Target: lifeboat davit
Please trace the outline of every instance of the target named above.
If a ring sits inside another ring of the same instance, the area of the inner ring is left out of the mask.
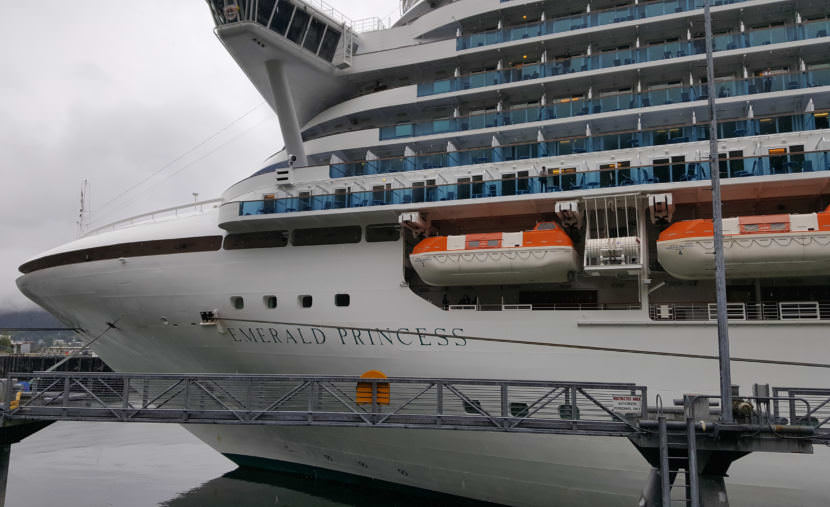
[[[791,214],[729,218],[723,220],[724,244],[727,278],[768,278],[822,275],[830,275],[830,206],[823,212],[808,214]],[[690,220],[675,223],[660,234],[657,244],[658,261],[669,274],[680,279],[694,280],[714,278],[713,220]]]
[[[555,222],[541,222],[531,231],[510,233],[506,232],[433,237],[426,238],[415,247],[410,257],[414,269],[425,283],[435,286],[468,286],[534,283],[556,283],[568,281],[578,267],[578,256],[571,239]]]

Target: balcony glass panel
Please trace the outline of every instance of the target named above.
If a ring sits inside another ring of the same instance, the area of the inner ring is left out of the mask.
[[[666,161],[652,165],[585,171],[555,169],[550,176],[540,178],[522,171],[511,175],[504,175],[501,179],[459,184],[455,183],[409,188],[354,192],[347,194],[295,197],[264,201],[240,202],[238,212],[240,216],[275,214],[349,207],[375,206],[416,202],[450,201],[460,199],[503,196],[595,188],[604,188],[644,184],[708,180],[710,174],[708,161]],[[772,157],[731,157],[720,164],[721,173],[726,177],[738,178],[743,177],[818,171],[830,171],[830,151],[798,153]],[[534,145],[509,147],[513,157],[530,157],[534,155]],[[780,124],[785,117],[780,117],[771,123]]]
[[[500,31],[490,31],[465,35],[457,39],[457,49],[461,50],[493,44],[530,38],[548,34],[566,32],[589,27],[593,27],[682,12],[703,8],[703,0],[664,0],[606,9],[592,12],[553,19],[548,21],[507,27]],[[722,5],[736,3],[746,0],[716,0],[713,5]]]
[[[645,107],[702,100],[708,95],[706,85],[697,87],[677,86],[650,90],[639,94],[627,93],[602,96],[589,100],[578,97],[570,99],[556,99],[549,106],[516,107],[505,113],[490,112],[473,114],[452,119],[428,120],[422,122],[380,128],[380,139],[384,140],[496,127],[506,125],[518,125],[531,122]],[[752,77],[744,80],[720,81],[716,84],[717,97],[730,97],[830,85],[830,69],[820,69],[803,73],[794,73]],[[657,142],[663,145],[671,140],[667,139]]]
[[[445,167],[534,158],[644,146],[651,146],[708,140],[708,129],[702,126],[679,126],[648,131],[606,135],[589,138],[575,138],[556,141],[535,142],[517,145],[488,148],[387,159],[336,164],[330,165],[330,174],[332,178]],[[777,133],[824,128],[813,114],[784,116],[761,119],[728,121],[719,124],[719,137],[728,138],[748,136],[766,133]],[[522,114],[527,118],[542,108],[526,108]],[[460,124],[459,120],[454,119],[450,121]]]
[[[830,32],[830,21],[826,20],[821,20],[817,21],[805,22],[803,26],[805,37],[806,39],[821,37],[827,37]]]
[[[676,41],[646,46],[638,49],[631,48],[598,53],[591,56],[577,56],[544,64],[530,65],[499,71],[470,75],[421,84],[417,87],[419,96],[423,96],[463,89],[475,88],[563,74],[644,62],[675,58],[705,53],[705,43],[701,38],[691,41]],[[782,26],[753,30],[744,34],[732,33],[716,35],[713,40],[715,51],[719,51],[785,42],[827,35],[828,21],[823,20],[805,24],[803,32],[795,26]]]

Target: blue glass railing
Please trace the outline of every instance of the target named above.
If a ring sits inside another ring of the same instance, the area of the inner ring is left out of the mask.
[[[584,115],[701,100],[707,98],[708,90],[706,86],[664,88],[637,93],[618,94],[590,99],[577,97],[559,100],[548,106],[535,106],[512,109],[508,112],[490,112],[446,119],[424,121],[380,128],[380,140],[397,139],[504,126]],[[718,97],[724,97],[773,92],[819,86],[830,85],[830,68],[816,71],[760,77],[718,83]]]
[[[305,198],[285,198],[270,200],[239,202],[239,216],[272,214],[425,202],[434,202],[557,192],[575,190],[622,187],[637,185],[709,180],[711,174],[708,162],[689,162],[577,172],[573,169],[554,170],[552,174],[541,176],[517,173],[516,178],[372,191],[356,192],[334,195],[317,195]],[[819,171],[830,171],[830,152],[791,153],[783,156],[723,159],[719,165],[720,173],[723,178],[734,178]]]
[[[587,71],[623,65],[655,61],[705,53],[705,42],[703,38],[687,41],[679,41],[581,56],[558,60],[552,62],[527,65],[423,83],[417,86],[417,96],[425,96],[554,76],[575,72]],[[787,25],[753,30],[742,33],[732,33],[717,35],[713,38],[714,51],[754,47],[781,42],[788,42],[826,36],[830,30],[830,22],[825,19],[797,25]]]
[[[329,173],[331,178],[347,177],[458,166],[565,155],[575,153],[594,152],[619,149],[708,140],[708,127],[689,125],[650,130],[554,140],[494,147],[487,147],[414,156],[331,164]],[[759,119],[728,121],[719,123],[719,138],[727,138],[807,130],[815,130],[817,121],[812,113]]]
[[[631,5],[558,18],[551,20],[528,23],[508,27],[503,29],[469,34],[457,38],[457,50],[461,50],[512,41],[520,40],[552,34],[628,21],[643,19],[669,14],[689,11],[703,8],[703,0],[664,0]],[[747,0],[720,0],[712,3],[716,5],[739,3]]]

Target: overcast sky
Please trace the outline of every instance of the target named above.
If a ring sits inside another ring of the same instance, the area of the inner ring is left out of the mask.
[[[94,225],[102,225],[116,219],[192,201],[196,191],[201,199],[216,197],[228,186],[254,172],[265,158],[283,146],[276,118],[213,34],[213,22],[204,0],[145,0],[138,2],[103,0],[41,0],[4,2],[0,26],[0,170],[3,193],[0,206],[0,309],[26,307],[29,303],[16,289],[17,268],[24,260],[76,237],[80,190],[84,178],[90,181]],[[374,16],[394,16],[398,9],[398,0],[326,0],[352,19]],[[124,195],[120,194],[158,172],[157,176]]]

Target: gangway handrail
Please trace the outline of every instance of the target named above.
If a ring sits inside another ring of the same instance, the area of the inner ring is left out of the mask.
[[[667,465],[670,445],[676,459],[688,459],[687,469],[697,470],[698,449],[725,463],[722,473],[703,483],[697,473],[689,473],[692,497],[718,498],[727,493],[723,478],[732,461],[750,452],[812,454],[813,445],[830,442],[830,430],[822,427],[830,422],[830,389],[754,387],[757,397],[735,398],[735,421],[722,419],[711,408],[720,395],[684,395],[682,419],[673,418],[658,405],[649,411],[647,388],[631,383],[577,382],[518,380],[419,378],[415,377],[385,378],[373,372],[370,378],[351,376],[245,374],[191,374],[38,372],[16,375],[30,380],[32,389],[26,394],[15,386],[15,373],[5,378],[4,402],[0,408],[0,436],[13,443],[55,421],[138,422],[242,425],[456,430],[549,435],[571,435],[605,437],[627,437],[653,468],[644,491],[658,491],[672,472]],[[663,488],[663,498],[670,501],[670,490]],[[0,461],[0,470],[7,470],[8,460]],[[655,411],[658,420],[648,418]]]
[[[455,429],[532,433],[628,436],[637,431],[634,420],[648,416],[647,388],[630,383],[398,377],[368,378],[349,376],[247,374],[194,374],[37,372],[30,374],[11,374],[6,380],[7,408],[1,413],[7,421],[56,420],[132,422],[168,422],[247,425],[358,426],[401,428]],[[24,396],[13,394],[14,378],[28,380],[31,390]],[[371,399],[361,398],[361,385],[370,387]]]
[[[10,373],[1,392],[4,402],[0,408],[0,424],[30,421],[56,421],[167,422],[213,424],[304,426],[345,426],[441,429],[634,437],[651,431],[654,408],[648,405],[648,388],[634,383],[403,377],[373,378],[333,375],[262,374],[67,372]],[[772,396],[737,397],[734,409],[739,419],[732,425],[715,422],[716,411],[699,418],[728,431],[760,431],[768,433],[796,433],[817,443],[830,438],[830,388],[774,388],[769,391]],[[718,399],[717,395],[697,395],[687,399]],[[30,390],[20,388],[26,380]]]

